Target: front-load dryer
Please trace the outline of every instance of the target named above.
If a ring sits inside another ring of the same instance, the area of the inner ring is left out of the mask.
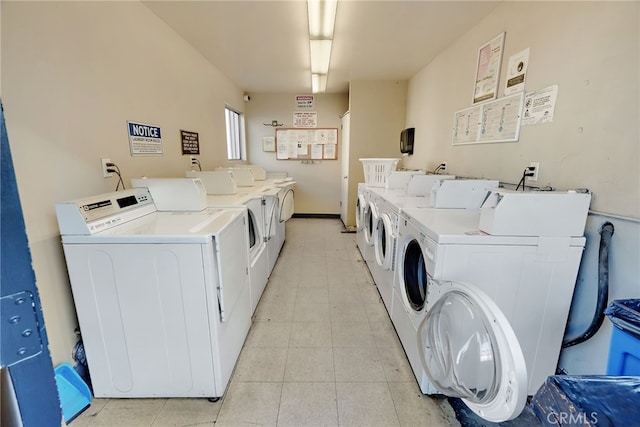
[[[223,395],[251,324],[246,217],[246,209],[206,209],[196,212],[158,212],[148,188],[135,188],[55,205],[68,272],[95,396],[119,398],[152,397],[219,397]]]
[[[489,235],[479,229],[480,213],[466,210],[408,209],[402,213],[399,228],[399,255],[397,281],[395,289],[392,318],[410,362],[423,391],[432,392],[435,388],[430,381],[419,354],[418,330],[441,291],[433,283],[465,283],[486,295],[506,318],[514,332],[520,349],[525,359],[527,378],[526,394],[533,395],[548,376],[554,374],[560,352],[562,339],[585,240],[583,236],[542,236],[538,235],[512,236]],[[580,223],[587,214],[587,208],[573,219]],[[439,355],[443,358],[456,356],[448,353]]]
[[[431,280],[427,313],[419,328],[419,353],[430,379],[439,391],[448,396],[461,398],[476,414],[491,422],[503,422],[517,417],[523,410],[527,397],[527,368],[519,341],[508,320],[494,301],[477,286],[461,283]]]
[[[363,249],[361,249],[362,256],[370,271],[375,263],[374,243],[375,229],[376,222],[379,215],[377,202],[379,198],[376,193],[369,189],[367,193],[368,195],[366,204],[363,213],[364,224],[363,225]]]
[[[358,190],[355,209],[356,225],[356,237],[357,247],[364,259],[364,255],[366,246],[365,237],[365,211],[367,208],[369,196],[369,189],[365,183],[358,183]]]
[[[374,256],[371,264],[370,271],[386,308],[388,313],[392,313],[393,295],[393,286],[396,263],[396,252],[398,232],[399,216],[399,210],[392,204],[381,197],[377,200],[377,205],[379,210],[375,225],[373,238],[374,242]]]

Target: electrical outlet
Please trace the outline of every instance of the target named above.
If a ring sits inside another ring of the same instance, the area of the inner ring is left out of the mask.
[[[529,172],[532,172],[533,174],[532,176],[528,176],[526,180],[533,182],[537,181],[539,172],[539,162],[530,162],[529,167]],[[530,169],[533,168],[533,170]]]
[[[192,155],[190,157],[190,162],[192,165],[195,164],[196,156]]]
[[[445,172],[447,172],[448,165],[447,162],[441,162],[442,167],[441,165],[440,171]]]
[[[101,158],[101,164],[103,176],[105,178],[111,177],[113,174],[112,172],[108,172],[107,169],[107,163],[111,163],[111,160],[108,158]]]

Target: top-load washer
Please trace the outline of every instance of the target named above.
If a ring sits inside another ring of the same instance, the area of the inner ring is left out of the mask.
[[[266,286],[269,276],[265,234],[265,226],[262,194],[245,192],[236,194],[210,195],[206,194],[208,190],[204,185],[205,197],[205,206],[221,208],[232,207],[243,207],[247,209],[247,217],[246,224],[248,232],[246,237],[249,249],[249,258],[250,294],[252,313],[255,309]],[[180,183],[200,180],[200,178],[138,178],[131,181],[133,187],[147,187],[154,199],[163,200],[163,205],[171,206],[172,202],[183,206],[190,197],[202,197],[193,193],[178,193],[166,190],[175,188]]]
[[[135,188],[55,205],[69,275],[95,397],[219,397],[223,395],[251,324],[249,289],[246,209],[205,209],[201,211],[159,212],[147,188]]]
[[[403,212],[399,228],[399,243],[398,285],[395,290],[392,318],[423,393],[439,392],[464,398],[479,415],[493,421],[501,421],[518,416],[528,395],[533,395],[548,376],[554,374],[585,240],[582,236],[590,202],[590,194],[571,192],[534,192],[518,194],[498,190],[492,191],[480,211],[427,209],[409,209]],[[513,216],[522,214],[521,205],[531,210],[530,222],[526,225]],[[556,224],[545,226],[547,215],[554,215]],[[498,330],[491,329],[500,323]]]
[[[283,177],[267,178],[266,172],[261,167],[247,164],[246,168],[251,170],[255,178],[254,186],[238,186],[235,179],[234,169],[222,169],[214,171],[188,171],[184,174],[188,177],[197,177],[202,180],[209,195],[243,195],[262,196],[263,216],[264,223],[262,230],[262,235],[266,246],[268,262],[268,274],[270,275],[274,267],[284,243],[286,236],[285,222],[290,219],[294,212],[294,191],[295,181],[290,177]]]

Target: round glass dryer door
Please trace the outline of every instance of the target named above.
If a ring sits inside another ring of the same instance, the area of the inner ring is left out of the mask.
[[[442,292],[423,320],[418,331],[419,349],[423,365],[430,380],[439,391],[448,396],[461,398],[468,407],[481,417],[491,422],[501,422],[515,418],[522,412],[527,398],[527,373],[525,361],[517,338],[505,316],[491,299],[478,289],[470,285],[447,282],[431,286],[438,287]]]
[[[403,261],[402,270],[400,270],[401,278],[404,285],[404,294],[409,307],[415,311],[419,312],[424,308],[429,282],[424,255],[419,242],[415,239],[411,239],[404,246]]]
[[[381,214],[376,221],[374,243],[376,261],[379,266],[386,270],[390,269],[392,265],[393,251],[393,230],[391,220],[387,214]]]

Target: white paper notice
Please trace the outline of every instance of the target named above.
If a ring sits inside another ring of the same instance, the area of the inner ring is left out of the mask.
[[[522,94],[501,98],[484,105],[481,118],[480,131],[478,138],[478,142],[497,142],[518,141],[522,107]]]
[[[336,148],[337,144],[324,144],[324,158],[327,159],[335,159],[336,157]]]
[[[473,102],[474,103],[495,99],[497,96],[498,83],[502,57],[505,33],[503,32],[479,49],[478,54]]]
[[[293,123],[295,128],[313,128],[317,127],[317,112],[313,111],[306,111],[302,112],[293,112]]]
[[[288,159],[289,157],[289,144],[287,139],[285,138],[284,137],[282,141],[279,140],[277,144],[277,159]]]
[[[530,49],[528,48],[510,57],[507,70],[505,89],[505,96],[508,95],[519,92],[524,91],[529,58]]]
[[[523,119],[522,120],[522,125],[529,125],[545,123],[549,123],[553,121],[554,111],[557,99],[558,84],[533,92],[525,94]]]
[[[275,138],[273,137],[263,137],[263,151],[267,152],[271,152],[276,151],[275,142]]]
[[[322,159],[323,157],[323,145],[321,144],[312,144],[311,153],[311,158],[314,159]]]
[[[459,111],[455,113],[454,122],[454,126],[452,144],[458,144],[471,143],[476,142],[478,135],[478,127],[480,123],[481,106],[476,106]]]

